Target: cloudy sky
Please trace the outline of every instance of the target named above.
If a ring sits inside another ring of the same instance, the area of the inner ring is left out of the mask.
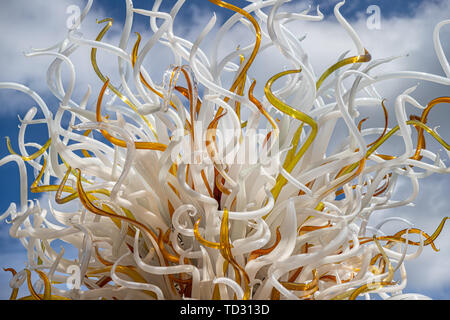
[[[382,0],[349,0],[340,10],[358,32],[364,44],[374,59],[400,55],[409,55],[385,66],[386,70],[413,70],[445,75],[433,50],[432,34],[435,25],[445,19],[450,19],[450,2],[446,0],[423,1],[419,0],[402,1]],[[52,59],[47,57],[26,58],[22,53],[32,48],[42,48],[50,46],[63,39],[67,31],[67,22],[72,13],[70,9],[72,5],[84,8],[85,0],[16,0],[0,2],[0,53],[0,82],[14,82],[23,83],[39,93],[54,112],[58,104],[49,92],[45,84],[46,70]],[[288,5],[299,13],[309,5],[319,5],[326,18],[322,22],[292,23],[288,26],[300,37],[306,34],[304,45],[317,74],[335,62],[340,55],[349,49],[354,54],[354,45],[333,15],[333,8],[337,1],[321,0],[312,1],[292,0]],[[441,251],[437,253],[427,246],[420,258],[407,264],[408,280],[406,292],[419,292],[436,299],[450,299],[450,231],[447,226],[436,243]],[[428,233],[432,233],[443,217],[448,214],[450,181],[449,176],[432,176],[421,180],[420,193],[413,207],[404,207],[392,212],[379,212],[375,220],[394,215],[406,218]],[[0,93],[0,157],[9,155],[4,138],[10,136],[14,146],[17,150],[18,115],[22,117],[30,107],[35,106],[32,100],[22,94],[3,89]],[[187,0],[177,18],[174,32],[193,41],[215,11],[220,22],[230,17],[230,13],[203,0]],[[88,38],[93,39],[102,27],[95,23],[96,18],[114,17],[115,24],[106,41],[119,44],[120,30],[125,18],[125,0],[94,0],[94,5],[80,31]],[[0,267],[12,267],[21,270],[26,260],[25,252],[18,240],[10,239],[8,233],[9,226],[0,222]],[[85,92],[89,83],[96,93],[102,85],[89,66],[89,49],[81,49],[72,56],[77,70],[77,82],[74,98],[79,99]],[[0,185],[0,212],[4,212],[11,202],[19,202],[18,170],[14,163],[0,167],[2,178]],[[253,67],[255,78],[266,78],[284,67],[282,60],[272,60],[270,50],[257,58]],[[450,137],[450,105],[443,105],[433,110],[428,121],[433,126],[440,126],[439,132],[448,141]],[[153,51],[145,66],[157,80],[172,62],[162,47]],[[450,89],[443,86],[421,83],[413,95],[420,103],[425,104],[435,97],[449,95]],[[377,88],[390,102],[400,93],[418,82],[404,80],[391,82]],[[10,292],[8,285],[10,274],[0,271],[0,299],[8,299]],[[376,4],[381,12],[379,29],[368,28],[367,21],[374,12],[367,9]],[[108,74],[116,73],[115,60],[99,52],[102,69]],[[33,140],[44,143],[47,139],[45,127],[37,127],[28,131]],[[147,19],[138,18],[134,29],[147,38],[151,36]],[[441,37],[445,53],[450,53],[450,25],[441,30]],[[134,0],[134,7],[150,9],[154,1],[144,0]],[[236,47],[242,39],[234,34],[227,35],[227,44]],[[175,0],[163,0],[162,10],[169,11]],[[407,186],[396,194],[397,199],[406,198],[409,191]],[[233,4],[243,7],[252,1],[233,0]],[[367,111],[373,121],[377,121],[377,116]],[[243,45],[248,45],[247,39],[242,36]],[[429,147],[439,148],[430,141]],[[33,174],[30,170],[29,179],[31,184]]]

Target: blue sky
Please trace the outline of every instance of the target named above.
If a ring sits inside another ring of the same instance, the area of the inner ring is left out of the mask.
[[[411,53],[411,57],[399,63],[397,67],[443,74],[431,46],[433,26],[444,18],[450,18],[450,11],[443,11],[445,1],[436,1],[349,0],[341,11],[349,20],[361,28],[363,40],[370,44],[373,53],[378,56]],[[56,110],[57,101],[45,88],[45,71],[51,60],[47,58],[24,58],[21,53],[31,47],[45,47],[60,39],[65,34],[66,9],[71,3],[83,7],[85,2],[80,0],[17,0],[0,2],[0,29],[9,31],[0,33],[0,81],[16,81],[35,89],[49,105],[50,110]],[[410,263],[412,274],[406,292],[420,292],[436,299],[450,299],[450,275],[442,271],[450,269],[450,237],[444,234],[450,234],[447,227],[437,243],[442,251],[436,254],[426,247],[423,257]],[[302,1],[294,0],[289,4],[301,9],[306,8],[307,4],[319,5],[326,17],[322,27],[303,31],[309,34],[304,46],[317,50],[311,60],[320,68],[330,64],[347,48],[353,49],[345,34],[335,31],[336,22],[332,12],[337,1]],[[450,186],[448,176],[433,176],[423,180],[423,190],[415,207],[399,209],[399,215],[410,217],[418,226],[425,225],[426,232],[432,232],[446,212],[450,202],[446,191]],[[28,108],[36,104],[25,95],[8,90],[0,90],[0,158],[9,154],[4,137],[9,136],[16,151],[19,124],[18,115],[23,118]],[[196,34],[215,11],[221,19],[226,19],[231,13],[204,0],[187,0],[177,18],[179,27],[174,32],[188,37]],[[26,260],[25,251],[19,241],[8,237],[9,226],[3,220],[0,224],[0,267],[14,267],[18,270],[22,269]],[[0,167],[1,180],[0,187],[0,213],[4,212],[11,202],[19,203],[18,169],[14,162]],[[94,5],[86,23],[95,27],[95,18],[113,17],[118,25],[124,22],[125,2],[120,0],[94,0]],[[382,30],[364,30],[367,7],[375,4],[381,8]],[[442,126],[442,136],[448,137],[449,130],[443,126],[450,120],[450,112],[443,107],[430,116],[429,122]],[[442,87],[430,87],[425,84],[418,89],[417,94],[425,101],[440,95],[448,95],[449,89]],[[30,127],[27,137],[42,144],[48,139],[45,126]],[[10,291],[7,285],[11,274],[0,271],[0,299],[8,298]],[[411,82],[406,81],[401,86],[385,88],[387,96],[403,91]],[[134,0],[134,7],[150,9],[154,1],[144,0]],[[163,9],[168,11],[176,1],[164,0]],[[95,79],[90,70],[79,82]],[[135,20],[144,31],[147,21],[143,18]],[[230,2],[242,7],[250,2],[240,0]],[[29,185],[33,180],[33,171],[28,169]],[[87,33],[92,38],[99,29]],[[75,94],[82,95],[85,86]],[[448,53],[450,42],[444,45]],[[317,51],[319,46],[324,46],[325,50]],[[313,40],[323,36],[324,40]],[[421,267],[425,272],[421,278]],[[37,196],[29,193],[31,199]],[[161,70],[166,68],[163,62]],[[433,275],[428,275],[430,268]],[[385,216],[390,213],[380,213]],[[449,39],[447,30],[445,34]]]

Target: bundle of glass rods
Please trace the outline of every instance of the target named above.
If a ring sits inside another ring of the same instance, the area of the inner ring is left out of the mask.
[[[15,83],[0,83],[0,88],[17,90],[33,98],[43,116],[35,119],[38,109],[32,107],[21,121],[17,152],[8,144],[11,154],[1,160],[0,165],[15,161],[20,171],[20,207],[12,204],[0,218],[10,223],[10,236],[20,240],[27,251],[28,261],[23,270],[5,269],[12,273],[11,299],[351,299],[375,296],[385,299],[427,298],[421,295],[404,293],[407,277],[405,263],[418,257],[427,244],[437,250],[434,242],[443,228],[446,216],[433,234],[428,234],[404,219],[390,217],[375,228],[369,225],[372,212],[409,205],[419,193],[419,180],[432,174],[445,174],[449,172],[438,150],[427,150],[426,139],[434,139],[448,151],[450,146],[427,123],[427,116],[434,106],[450,103],[450,97],[438,97],[424,106],[412,97],[413,88],[399,94],[389,107],[376,88],[379,83],[395,79],[412,79],[450,86],[450,68],[439,38],[439,31],[450,19],[438,24],[433,35],[436,53],[446,76],[411,71],[383,72],[383,67],[395,58],[372,57],[361,42],[357,33],[339,12],[344,2],[335,5],[334,15],[355,44],[357,55],[341,58],[317,77],[299,38],[286,24],[295,20],[319,23],[324,17],[318,7],[316,13],[283,12],[281,7],[288,0],[251,0],[248,6],[240,8],[220,0],[208,0],[233,15],[219,27],[214,14],[193,43],[174,34],[174,19],[187,0],[178,0],[169,13],[160,11],[161,0],[155,0],[151,10],[134,8],[131,0],[126,0],[126,19],[119,44],[105,43],[103,38],[113,24],[112,18],[98,21],[100,33],[96,39],[87,39],[77,30],[90,10],[93,0],[89,0],[76,25],[53,47],[29,52],[28,56],[51,56],[55,58],[47,70],[48,89],[61,103],[54,115],[39,95],[28,87]],[[103,85],[101,92],[89,92],[78,102],[72,98],[77,73],[69,56],[84,46],[91,50],[89,62]],[[285,69],[267,79],[254,79],[253,61],[266,48],[275,48],[288,63]],[[153,79],[143,65],[155,44],[163,44],[173,53],[174,62],[160,79]],[[254,41],[245,47],[231,48],[220,60],[218,51],[226,35],[237,25],[254,33]],[[118,62],[118,83],[113,84],[97,63],[97,51],[116,57]],[[358,120],[360,107],[374,107],[384,114],[385,126],[369,128]],[[72,212],[62,212],[53,204],[44,209],[38,200],[27,200],[28,186],[38,197],[47,192],[56,204],[78,204]],[[140,34],[133,39],[133,19],[137,14],[150,18],[149,40],[142,46]],[[48,130],[48,143],[25,142],[27,127],[45,123]],[[399,176],[408,180],[414,192],[405,200],[392,200]],[[404,143],[404,153],[392,155],[381,153],[380,146],[389,143],[394,135]],[[69,259],[52,245],[57,239],[78,250],[79,259]],[[345,122],[347,138],[338,140],[333,133],[339,120]],[[209,53],[202,50],[203,40],[214,31],[216,36]],[[399,227],[395,234],[384,234],[381,229],[385,223]],[[27,186],[27,165],[35,169],[35,182]],[[418,108],[420,115],[407,118],[406,104]],[[254,90],[257,82],[265,84],[264,94],[258,95]],[[69,77],[63,81],[62,68],[69,70]],[[98,96],[94,105],[88,103],[90,95]],[[395,119],[397,125],[388,128],[388,119]],[[34,272],[40,278],[33,284],[31,278]],[[125,50],[133,40],[131,52]]]

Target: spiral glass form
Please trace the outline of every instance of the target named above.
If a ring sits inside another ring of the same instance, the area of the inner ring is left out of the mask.
[[[403,293],[407,277],[405,263],[419,256],[425,245],[437,250],[434,241],[443,229],[446,216],[433,234],[428,234],[401,218],[389,218],[375,228],[368,225],[373,211],[409,205],[419,193],[419,180],[433,173],[445,174],[449,171],[437,150],[427,150],[426,139],[435,139],[448,152],[449,146],[426,121],[432,107],[450,103],[450,97],[439,97],[423,106],[410,95],[413,89],[400,93],[390,107],[375,88],[378,83],[394,79],[413,79],[450,86],[450,67],[439,40],[439,32],[450,20],[438,24],[433,35],[435,50],[446,76],[410,71],[383,73],[382,66],[395,58],[374,59],[365,48],[355,31],[339,12],[342,2],[335,6],[334,15],[355,44],[357,55],[350,57],[341,56],[337,63],[316,75],[295,32],[286,26],[289,21],[302,20],[318,23],[324,18],[318,7],[315,14],[282,12],[281,7],[287,0],[253,0],[243,9],[219,0],[208,1],[234,14],[219,27],[214,14],[193,43],[174,34],[173,21],[186,0],[178,0],[169,13],[158,10],[163,0],[155,0],[152,10],[134,9],[131,0],[126,0],[126,18],[119,45],[102,41],[114,22],[110,18],[99,21],[99,33],[96,39],[86,39],[74,27],[62,41],[50,48],[32,51],[28,56],[46,55],[55,57],[47,72],[48,88],[61,103],[56,113],[52,115],[43,99],[30,88],[17,83],[0,83],[0,88],[20,91],[34,99],[44,117],[36,118],[37,108],[31,108],[21,122],[17,151],[7,142],[11,154],[1,159],[0,165],[15,161],[20,171],[21,197],[20,209],[13,203],[0,218],[10,223],[10,236],[21,240],[29,256],[24,270],[4,269],[11,272],[12,299],[353,299],[375,295],[384,299],[426,298],[422,295]],[[72,100],[77,72],[69,56],[81,47],[89,47],[92,56],[86,58],[103,84],[101,92],[89,92],[78,102]],[[252,65],[259,52],[273,47],[291,64],[268,79],[254,79]],[[157,42],[171,50],[175,62],[160,79],[152,79],[143,64]],[[232,48],[219,60],[218,48],[227,32],[238,24],[254,33],[254,42],[246,47]],[[49,193],[58,204],[78,203],[80,210],[62,212],[54,205],[44,210],[38,200],[27,200],[28,188],[35,194]],[[384,114],[385,126],[368,128],[358,119],[360,106],[372,106]],[[97,51],[117,57],[117,81],[113,84],[97,63]],[[25,141],[26,128],[38,124],[47,124],[49,140],[43,145]],[[148,42],[141,45],[141,35],[131,33],[135,15],[149,16],[151,29]],[[391,199],[400,175],[409,179],[413,192],[410,197],[401,201]],[[392,155],[381,153],[379,148],[394,136],[403,140],[405,153]],[[79,259],[69,259],[52,247],[54,240],[61,240],[79,250]],[[346,139],[337,141],[333,132],[339,119],[348,129]],[[209,56],[201,47],[206,36],[216,32]],[[386,235],[380,230],[384,224],[398,225],[398,232]],[[34,167],[35,181],[28,187],[26,166]],[[406,103],[418,107],[419,115],[406,116]],[[77,23],[82,24],[94,1],[89,0]],[[255,94],[256,83],[265,84],[263,95]],[[62,67],[69,69],[69,80],[62,81]],[[98,96],[95,106],[87,104],[90,95]],[[34,272],[40,279],[33,284],[30,279]],[[76,273],[79,285],[68,288],[61,285],[76,283]],[[397,121],[395,127],[388,127],[388,119]],[[27,286],[29,293],[21,294],[21,286]],[[66,126],[62,118],[69,115],[70,121]]]

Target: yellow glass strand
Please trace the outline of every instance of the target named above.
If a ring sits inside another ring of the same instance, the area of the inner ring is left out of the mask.
[[[51,138],[49,138],[45,144],[36,152],[28,157],[22,156],[20,157],[25,161],[29,161],[33,160],[37,158],[41,155],[50,147],[51,143]],[[7,145],[7,147],[10,153],[14,155],[18,155],[12,148],[9,137],[6,137]]]
[[[201,219],[201,217],[199,217],[199,218],[194,225],[194,229],[193,227],[195,237],[198,242],[203,245],[207,247],[219,250],[220,248],[220,243],[217,243],[209,241],[203,238],[200,234],[199,230],[199,226]]]
[[[222,219],[220,230],[220,252],[224,259],[230,263],[235,269],[235,273],[242,272],[244,279],[244,295],[243,300],[248,300],[250,297],[250,289],[249,285],[250,281],[248,275],[242,266],[239,265],[234,258],[231,251],[231,245],[229,239],[229,234],[228,217],[229,213],[227,208],[225,208]]]
[[[450,150],[450,145],[443,140],[438,134],[422,122],[415,120],[406,121],[406,125],[413,125],[421,128],[426,131],[438,142],[447,150]],[[392,129],[385,135],[367,151],[366,155],[366,159],[372,154],[385,142],[399,130],[399,125],[398,125]],[[353,171],[359,163],[355,163],[346,169],[342,174],[346,174]]]
[[[304,113],[291,107],[279,99],[272,93],[272,86],[275,81],[284,76],[301,72],[301,70],[288,70],[277,74],[270,78],[265,87],[265,95],[270,103],[279,110],[293,118],[305,123],[311,126],[311,131],[307,139],[298,152],[289,163],[286,163],[285,170],[290,173],[314,141],[318,131],[318,125],[313,119]],[[276,200],[283,187],[288,181],[283,176],[279,175],[276,184],[272,190],[272,194]],[[295,150],[296,146],[294,146]]]
[[[156,139],[158,139],[157,133],[154,128],[151,124],[146,117],[139,113],[136,106],[125,96],[115,87],[109,83],[108,88],[113,92],[125,103],[143,120],[154,134]],[[98,66],[96,56],[97,48],[92,48],[91,53],[91,63],[95,72],[102,82],[105,83],[108,79],[103,75]],[[107,18],[96,22],[99,24],[107,22],[106,26],[103,28],[95,40],[99,42],[103,39],[104,36],[111,27],[114,20],[111,18]]]
[[[342,67],[346,65],[357,63],[367,62],[371,60],[371,56],[368,51],[365,49],[365,54],[346,58],[336,63],[326,70],[319,79],[316,83],[316,90],[318,90],[327,77],[333,73],[333,72]]]
[[[137,141],[139,142],[134,142],[136,149],[143,149],[152,150],[165,151],[167,147],[165,144],[154,142],[141,142]],[[101,90],[97,103],[96,115],[96,119],[98,122],[102,122],[101,111],[102,100],[105,92],[109,84],[109,79],[106,80]],[[127,148],[126,142],[120,139],[111,136],[106,130],[102,129],[100,131],[105,138],[112,143],[118,146]]]
[[[244,10],[238,7],[223,1],[219,0],[207,0],[219,6],[233,11],[242,15],[249,20],[255,29],[256,37],[255,45],[251,54],[241,71],[234,82],[230,90],[232,93],[237,88],[240,83],[244,80],[249,69],[253,63],[259,50],[261,42],[261,28],[256,20],[251,14]],[[226,97],[225,102],[226,102],[230,99]]]
[[[13,288],[12,292],[10,296],[9,300],[16,300],[18,294],[19,288]],[[13,277],[17,274],[16,270],[12,268],[3,268],[3,270],[7,272],[8,271],[12,273]]]

